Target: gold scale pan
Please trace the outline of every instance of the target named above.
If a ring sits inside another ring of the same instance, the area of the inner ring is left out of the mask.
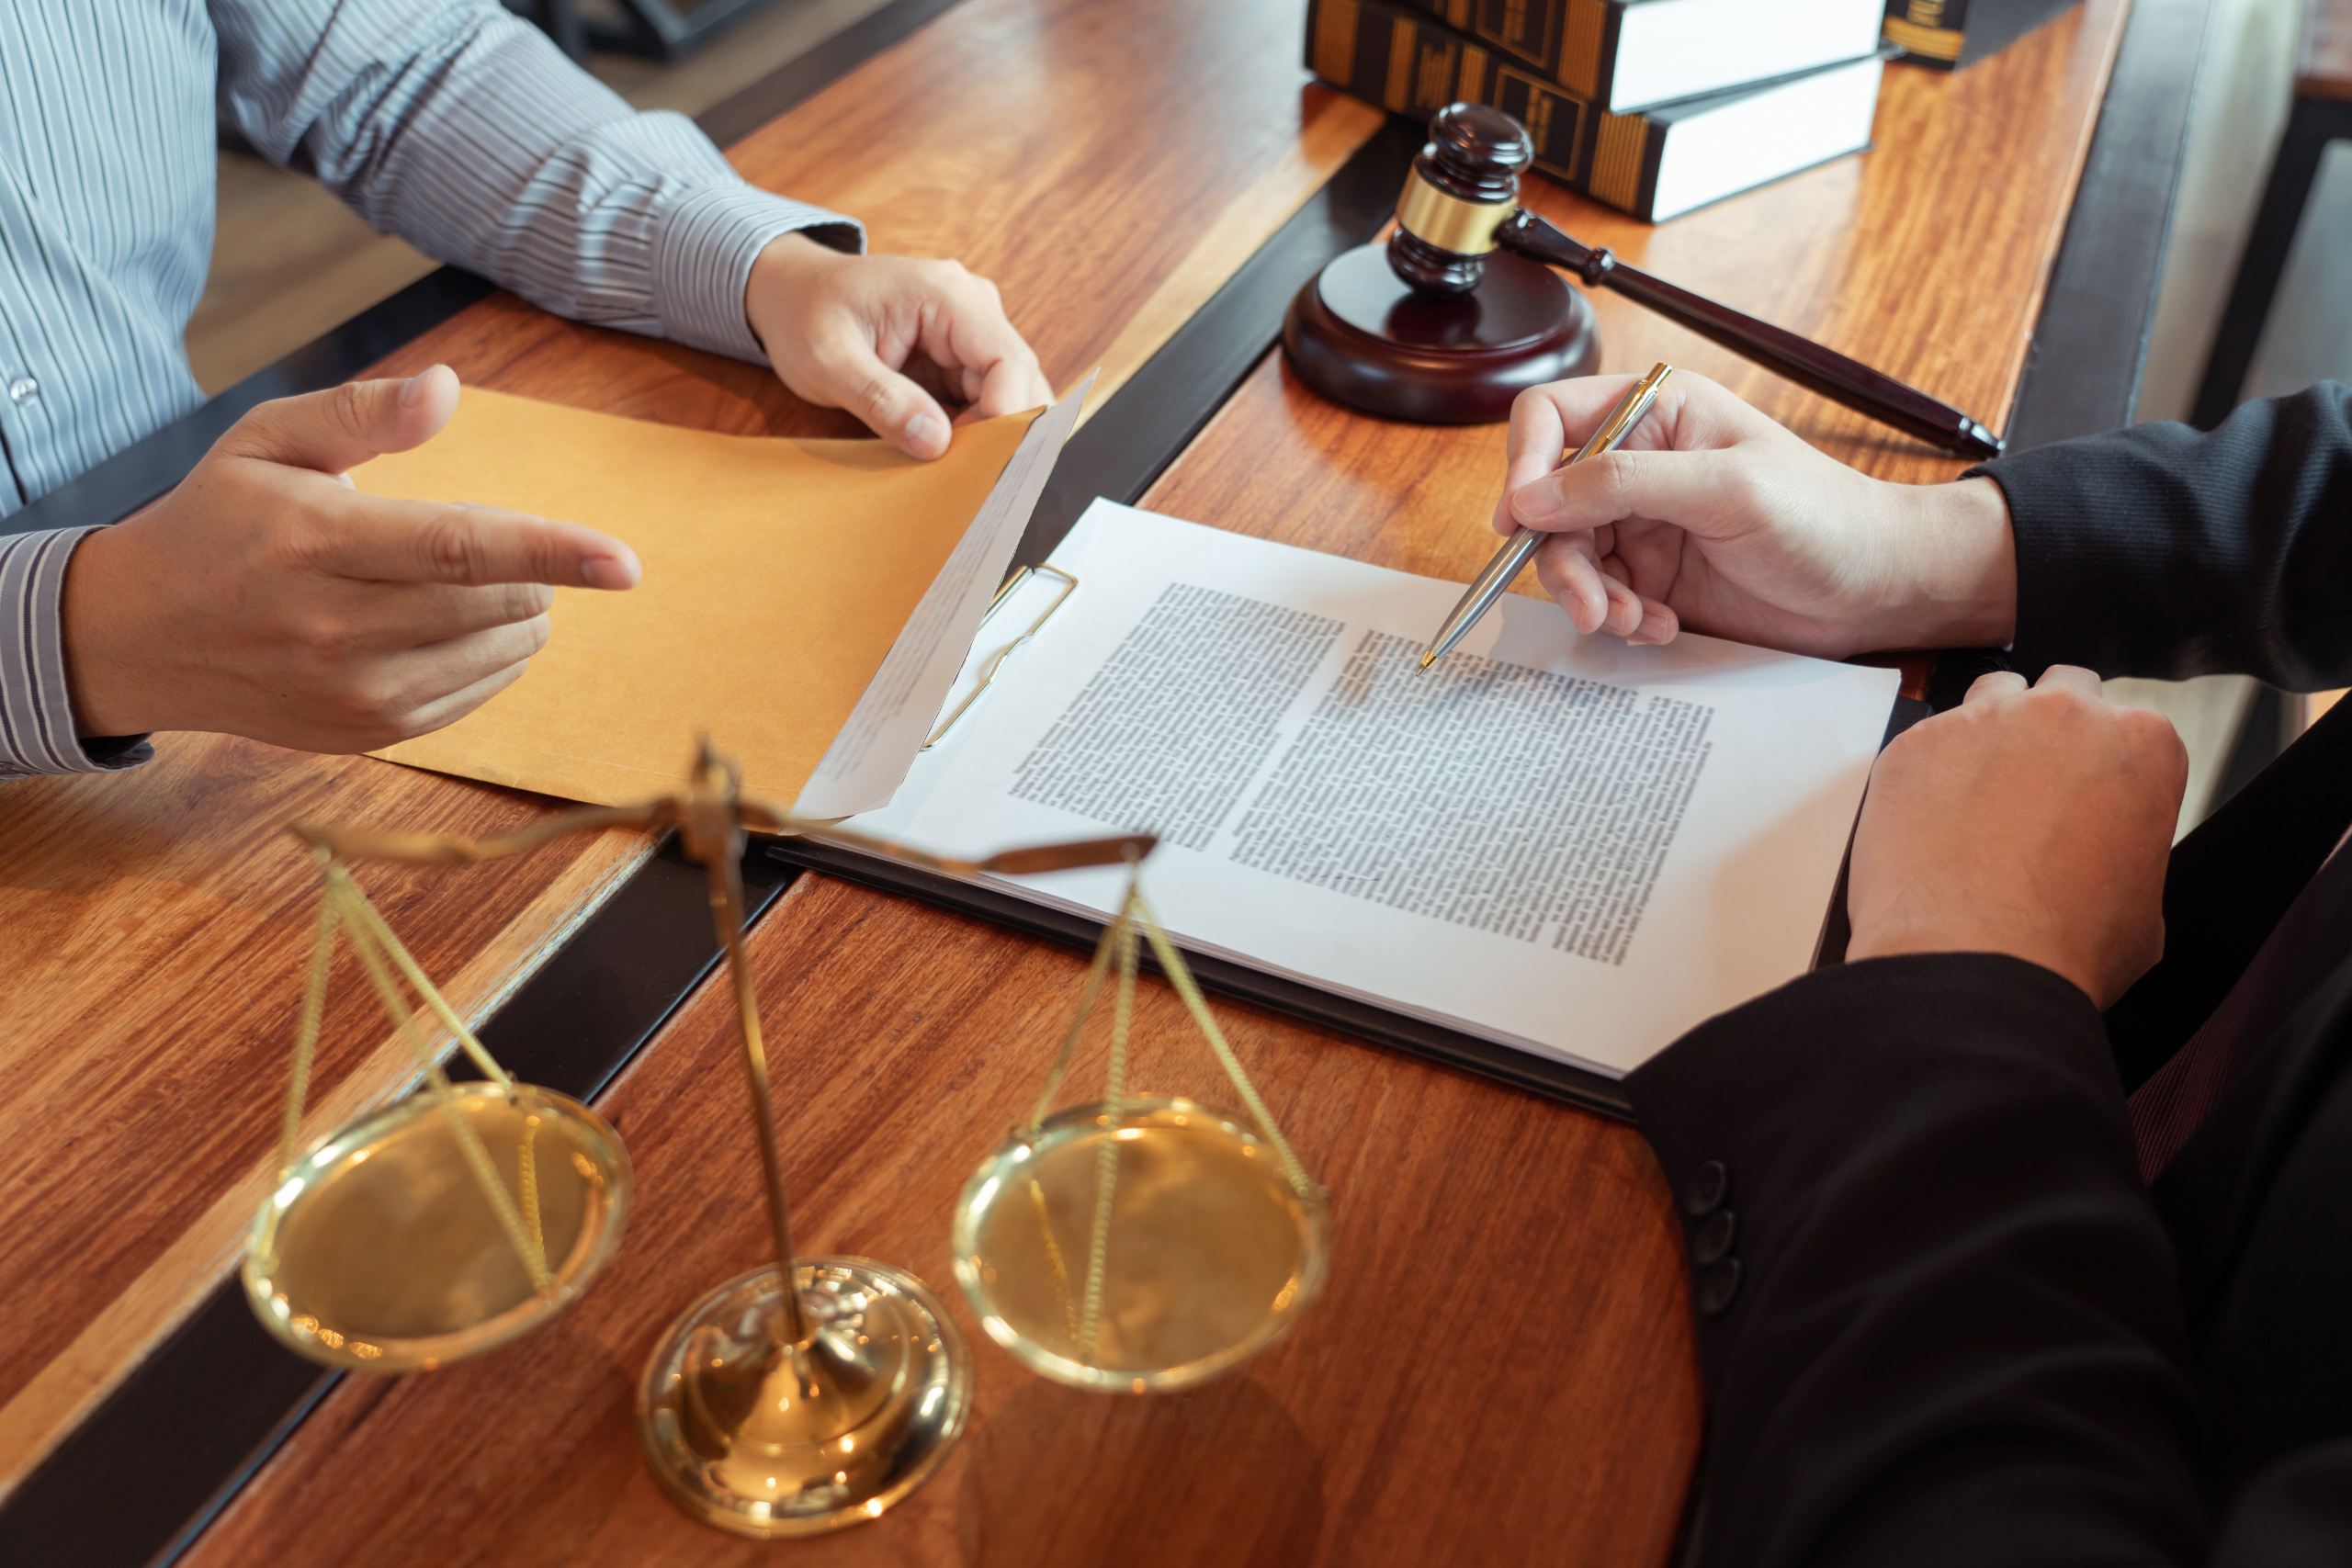
[[[455,866],[526,851],[570,834],[621,826],[677,829],[683,852],[706,868],[714,925],[729,963],[776,1258],[712,1290],[672,1325],[639,1387],[639,1433],[647,1461],[675,1503],[702,1521],[756,1539],[813,1534],[878,1516],[933,1471],[960,1434],[970,1403],[970,1358],[940,1300],[913,1274],[870,1258],[798,1257],[793,1243],[762,1034],[744,945],[741,863],[746,831],[813,836],[958,877],[1141,863],[1157,840],[1141,834],[1019,849],[976,861],[936,856],[742,798],[736,769],[704,747],[683,790],[635,807],[580,809],[487,842],[294,824],[322,868],[322,917],[290,1078],[280,1179],[257,1219],[242,1270],[251,1304],[268,1331],[313,1360],[381,1371],[429,1369],[503,1345],[567,1309],[616,1249],[633,1190],[628,1156],[615,1131],[584,1104],[505,1076],[396,940],[343,866],[354,859]],[[1029,1124],[982,1162],[956,1213],[956,1272],[987,1332],[1037,1372],[1084,1387],[1140,1390],[1179,1387],[1221,1371],[1284,1334],[1317,1292],[1328,1251],[1327,1205],[1273,1126],[1132,879]],[[300,1121],[337,926],[416,1054],[428,1090],[301,1146]],[[1253,1124],[1185,1100],[1123,1100],[1121,1080],[1141,930],[1252,1111]],[[1102,1103],[1046,1113],[1113,964],[1120,975],[1109,1094]],[[452,1085],[436,1062],[397,974],[483,1071],[486,1082]],[[1084,1237],[1084,1273],[1074,1282],[1064,1260]]]

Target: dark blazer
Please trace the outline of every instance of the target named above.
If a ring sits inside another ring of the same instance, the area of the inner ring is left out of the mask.
[[[1819,971],[1697,1028],[1628,1079],[1634,1104],[1685,1213],[1709,1422],[1686,1558],[1698,1564],[2352,1564],[2352,953],[2267,1042],[2152,1190],[2139,1179],[2122,1100],[2205,1020],[2352,819],[2352,702],[2344,703],[2177,849],[2165,882],[2166,955],[2105,1018],[2074,986],[2035,964],[1991,954],[1941,954],[1868,961]],[[2018,669],[2083,663],[2107,675],[2245,671],[2291,688],[2352,685],[2352,393],[2334,385],[2244,410],[2211,435],[2158,424],[2005,457],[1984,468],[2009,498],[2019,561]]]

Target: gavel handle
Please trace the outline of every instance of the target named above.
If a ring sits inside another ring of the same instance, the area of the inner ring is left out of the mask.
[[[1826,347],[1663,281],[1617,261],[1608,248],[1589,248],[1542,219],[1521,209],[1495,232],[1497,244],[1525,257],[1568,270],[1589,287],[1606,287],[1821,395],[1952,453],[1979,459],[1999,456],[2004,443],[1968,414]]]

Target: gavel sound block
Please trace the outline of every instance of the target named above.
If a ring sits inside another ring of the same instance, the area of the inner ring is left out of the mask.
[[[1333,399],[1377,414],[1419,423],[1487,423],[1505,419],[1518,392],[1550,381],[1594,373],[1600,352],[1591,307],[1553,268],[1566,269],[1589,287],[1607,287],[1809,389],[1950,452],[1976,458],[1996,456],[2002,442],[1973,417],[1849,357],[1621,264],[1607,248],[1589,248],[1517,204],[1519,175],[1532,163],[1532,146],[1520,122],[1497,108],[1458,103],[1439,112],[1408,176],[1390,240],[1338,256],[1295,298],[1285,321],[1283,346],[1302,378]]]

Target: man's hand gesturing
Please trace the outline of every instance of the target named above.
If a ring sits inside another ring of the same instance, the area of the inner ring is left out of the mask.
[[[417,446],[445,425],[458,400],[456,375],[438,366],[407,381],[362,382],[258,406],[224,434],[180,487],[130,520],[85,537],[75,550],[64,584],[63,635],[77,730],[93,737],[175,729],[230,732],[295,749],[333,753],[370,750],[452,723],[516,679],[547,639],[553,585],[626,590],[640,571],[629,547],[594,529],[493,508],[378,498],[356,492],[345,473],[371,457]]]
[[[2185,748],[2162,716],[2102,701],[2099,678],[2086,669],[2053,665],[2030,690],[2016,673],[1985,674],[1973,685],[1962,706],[1921,722],[1894,741],[1877,761],[1855,835],[1849,877],[1850,960],[1928,952],[1996,952],[2040,964],[2075,984],[2104,1010],[2163,954],[2162,896],[2170,844],[2188,773]]]

